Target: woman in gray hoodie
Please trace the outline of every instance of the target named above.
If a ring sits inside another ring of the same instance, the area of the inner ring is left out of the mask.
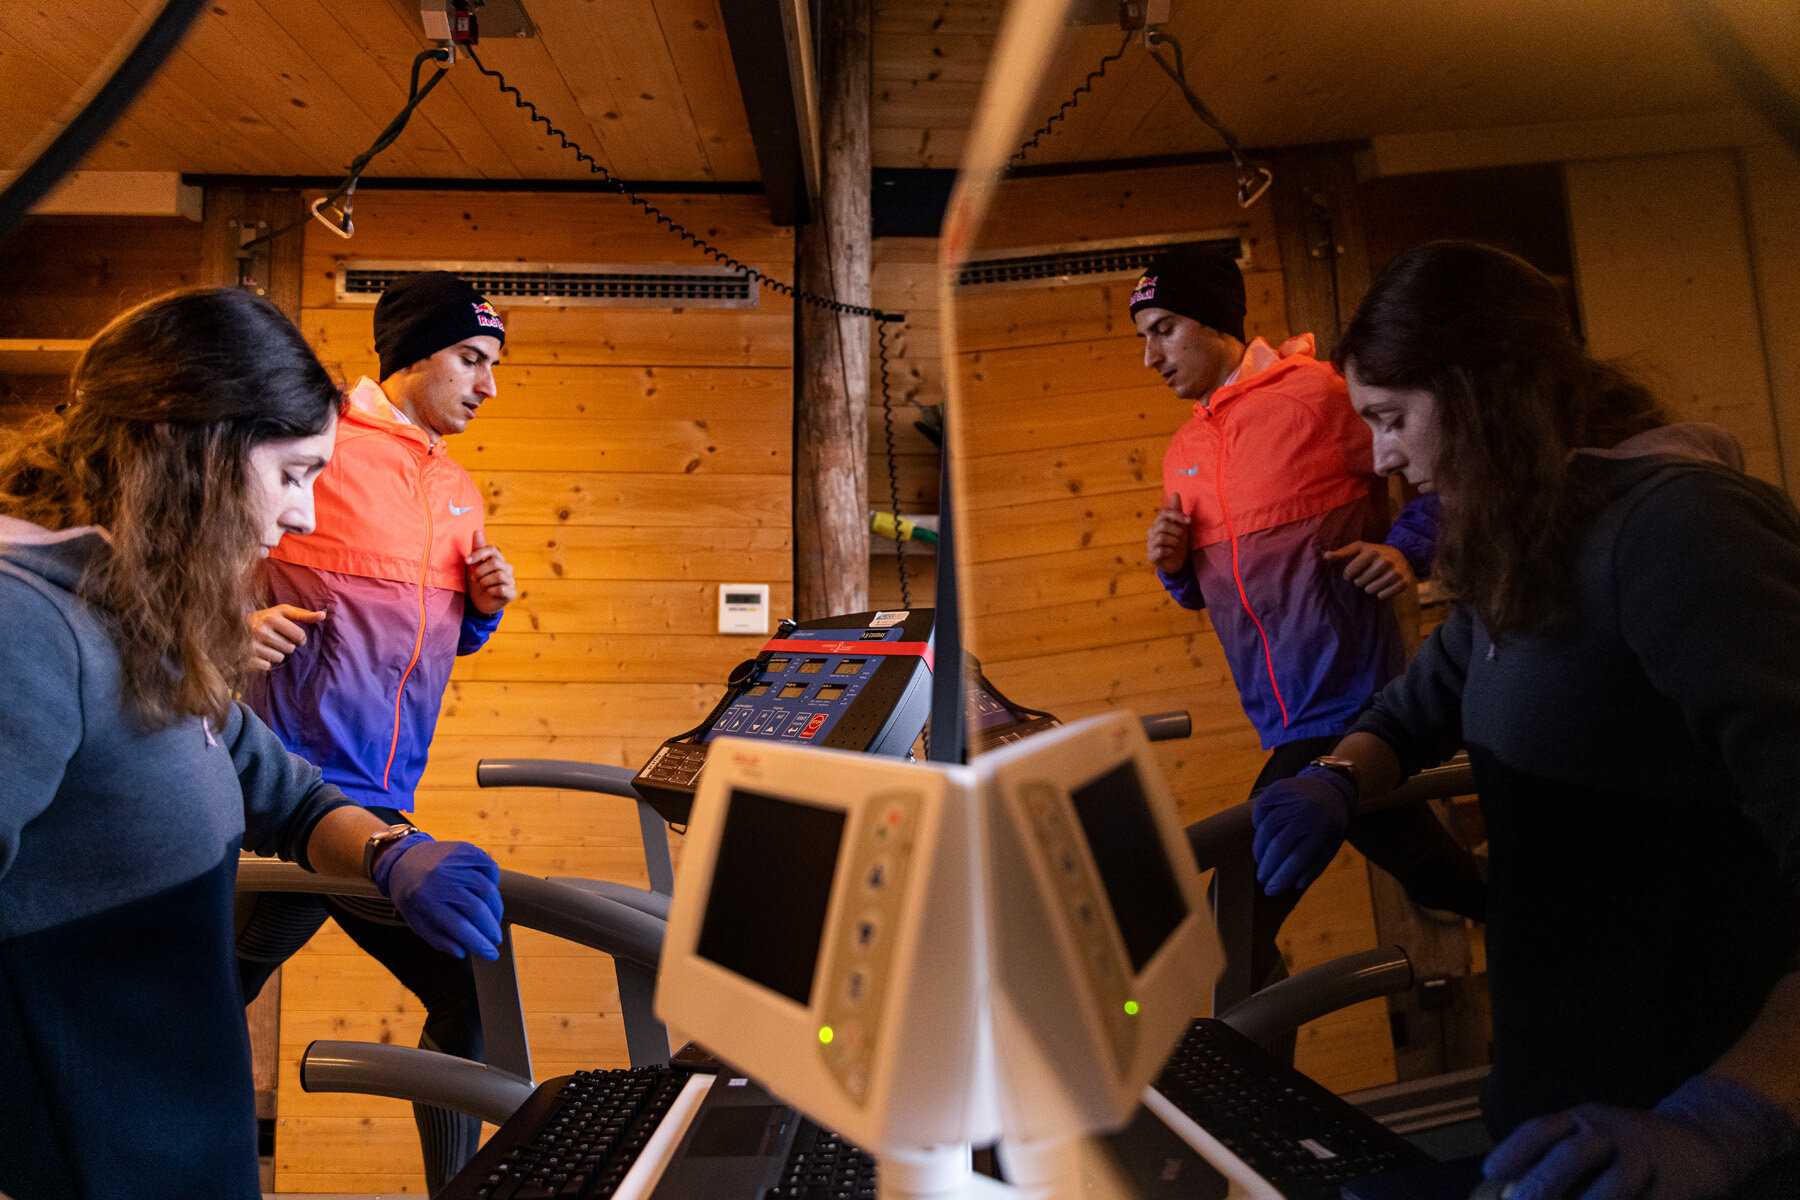
[[[1483,1111],[1500,1144],[1484,1169],[1532,1200],[1701,1200],[1733,1193],[1760,1170],[1755,1196],[1794,1196],[1800,1110],[1800,516],[1784,494],[1738,470],[1729,439],[1706,427],[1668,425],[1645,388],[1582,352],[1556,285],[1518,258],[1471,242],[1437,242],[1401,255],[1373,285],[1338,346],[1354,405],[1374,431],[1376,468],[1442,496],[1439,576],[1455,591],[1459,607],[1321,764],[1262,795],[1256,814],[1259,872],[1272,889],[1305,881],[1335,848],[1347,814],[1412,772],[1467,747],[1487,824],[1491,867],[1487,944],[1496,1043]]]
[[[239,848],[281,856],[323,873],[372,878],[413,926],[443,950],[494,957],[501,928],[496,866],[476,847],[394,830],[327,784],[234,698],[242,663],[248,662],[253,565],[285,533],[312,529],[312,483],[332,452],[339,392],[291,322],[270,304],[240,289],[177,292],[121,315],[96,337],[76,368],[67,405],[0,447],[0,1113],[0,1190],[17,1200],[103,1196],[260,1197],[251,1075],[233,950],[232,901]]]

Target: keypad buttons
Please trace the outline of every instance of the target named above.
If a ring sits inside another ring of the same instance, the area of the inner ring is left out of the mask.
[[[886,1006],[891,1000],[896,940],[887,934],[898,922],[900,907],[906,902],[907,882],[922,799],[917,792],[899,791],[873,796],[861,807],[847,843],[847,859],[841,869],[857,882],[854,903],[833,930],[831,947],[822,967],[828,981],[823,1022],[835,1032],[831,1042],[821,1046],[824,1063],[849,1098],[861,1105],[874,1085],[871,1072]]]

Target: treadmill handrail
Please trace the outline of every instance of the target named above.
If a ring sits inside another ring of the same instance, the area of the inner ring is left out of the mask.
[[[1383,795],[1359,800],[1358,813],[1373,812],[1423,800],[1442,799],[1475,794],[1476,790],[1472,770],[1464,755],[1460,755],[1443,765],[1420,771],[1400,786]],[[1254,801],[1246,801],[1189,825],[1189,840],[1195,851],[1201,871],[1213,869],[1236,846],[1250,844],[1254,831],[1251,816]]]
[[[308,1045],[301,1059],[300,1082],[304,1092],[345,1092],[386,1096],[464,1112],[496,1125],[503,1124],[534,1091],[532,1082],[490,1066],[425,1049],[389,1044],[317,1039]]]
[[[1147,739],[1151,742],[1184,739],[1191,736],[1192,726],[1191,715],[1188,710],[1173,710],[1141,716],[1139,720]]]
[[[1309,1021],[1362,1001],[1405,992],[1413,986],[1414,974],[1409,958],[1400,946],[1388,945],[1325,962],[1257,991],[1220,1014],[1220,1019],[1261,1045],[1292,1033]]]
[[[614,898],[558,882],[502,868],[499,883],[506,921],[536,929],[654,970],[659,962],[665,923],[653,915]],[[347,895],[380,899],[380,893],[370,881],[346,877],[318,875],[291,863],[260,857],[243,857],[238,864],[238,889],[251,892],[273,891]]]
[[[637,773],[628,768],[575,760],[523,758],[480,759],[476,767],[477,784],[482,787],[534,787],[608,794],[636,802],[641,840],[650,891],[665,897],[673,895],[673,869],[666,827],[658,812],[638,793],[632,782]]]
[[[667,1034],[650,1007],[666,921],[639,906],[657,898],[649,893],[635,905],[566,881],[547,880],[502,868],[498,883],[505,911],[500,959],[474,964],[490,1065],[473,1064],[440,1052],[368,1043],[316,1041],[302,1060],[302,1087],[307,1090],[355,1091],[433,1104],[499,1123],[530,1094],[532,1069],[512,951],[512,926],[535,928],[613,957],[632,1065],[668,1060]],[[367,880],[314,874],[293,863],[245,855],[239,861],[238,886],[241,891],[321,893],[379,898],[379,891]]]
[[[526,758],[481,759],[475,768],[479,787],[537,787],[568,790],[579,790],[612,795],[636,801],[642,798],[631,784],[636,772],[624,767],[573,760]]]
[[[1199,871],[1214,871],[1211,891],[1214,917],[1226,949],[1226,964],[1213,989],[1214,1012],[1223,1012],[1248,998],[1255,989],[1249,969],[1249,948],[1255,935],[1254,897],[1258,887],[1254,861],[1249,852],[1255,834],[1252,819],[1253,801],[1245,801],[1188,826],[1187,837]],[[1386,795],[1362,799],[1358,811],[1376,811],[1418,801],[1474,794],[1477,788],[1465,755],[1458,755],[1446,764],[1422,771]]]

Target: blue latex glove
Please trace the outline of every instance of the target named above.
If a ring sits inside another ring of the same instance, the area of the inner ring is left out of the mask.
[[[1692,1077],[1649,1112],[1590,1103],[1526,1122],[1489,1155],[1482,1168],[1488,1180],[1516,1180],[1505,1193],[1510,1200],[1709,1200],[1734,1192],[1761,1166],[1800,1145],[1800,1129],[1785,1111],[1765,1097],[1721,1076],[1705,1073]]]
[[[499,867],[484,851],[466,842],[436,842],[429,834],[414,833],[399,841],[376,860],[372,878],[381,894],[393,903],[406,924],[434,948],[458,958],[470,953],[487,960],[496,960],[501,936],[502,903],[498,889]]]
[[[1253,801],[1252,812],[1254,831],[1253,853],[1257,864],[1256,876],[1268,895],[1308,887],[1330,862],[1341,845],[1357,799],[1354,787],[1341,773],[1311,765],[1292,777],[1269,784]]]

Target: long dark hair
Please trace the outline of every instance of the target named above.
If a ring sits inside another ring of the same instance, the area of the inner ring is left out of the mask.
[[[275,306],[242,289],[202,289],[156,298],[117,317],[97,335],[74,369],[66,408],[21,432],[0,453],[0,512],[53,529],[99,524],[111,534],[112,553],[97,557],[80,582],[80,595],[106,616],[120,654],[126,699],[152,729],[195,715],[222,724],[248,654],[252,577],[261,530],[248,469],[249,451],[263,442],[322,434],[340,403],[338,389],[294,325]]]
[[[1478,612],[1492,634],[1555,625],[1573,611],[1575,549],[1600,499],[1568,469],[1569,454],[1577,447],[1608,447],[1666,421],[1649,392],[1615,367],[1589,359],[1571,330],[1566,305],[1554,282],[1526,262],[1493,247],[1466,241],[1437,241],[1416,248],[1397,258],[1377,278],[1339,342],[1334,358],[1345,374],[1371,386],[1427,390],[1436,400],[1440,452],[1432,476],[1444,504],[1437,565],[1438,578]]]

